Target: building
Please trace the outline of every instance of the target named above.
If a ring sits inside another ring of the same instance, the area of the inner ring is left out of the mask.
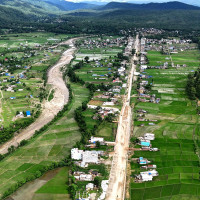
[[[82,166],[83,166],[87,163],[93,163],[98,164],[99,162],[99,158],[98,160],[99,153],[96,151],[85,151],[84,153],[83,151],[82,158]]]
[[[147,140],[154,140],[155,139],[155,135],[151,133],[145,133],[144,135],[144,139]]]
[[[79,150],[78,148],[74,148],[72,149],[71,150],[71,158],[75,160],[81,160],[82,158],[83,150]]]
[[[81,174],[80,177],[80,179],[78,180],[83,181],[92,181],[93,179],[92,175],[90,174]]]
[[[138,157],[140,158],[138,160],[139,164],[144,165],[149,163],[151,162],[146,159],[142,157]]]
[[[26,116],[29,117],[31,116],[31,112],[30,111],[26,111]]]
[[[150,141],[146,140],[147,141],[140,141],[140,145],[142,146],[149,147],[151,146]]]
[[[94,143],[98,142],[103,143],[104,142],[104,138],[100,137],[93,137],[93,135],[89,141],[90,143]]]
[[[155,170],[150,170],[152,171],[141,172],[139,173],[141,174],[136,177],[143,182],[151,181],[154,179],[152,178],[159,175],[157,171]]]
[[[102,200],[106,198],[106,194],[108,187],[109,180],[102,180],[101,185],[101,187],[103,191],[99,198],[98,199],[98,200]]]
[[[92,183],[88,183],[86,186],[86,190],[93,190],[94,188],[94,184]]]
[[[141,180],[145,182],[148,181],[152,181],[153,178],[154,177],[149,174],[141,174],[140,176]]]

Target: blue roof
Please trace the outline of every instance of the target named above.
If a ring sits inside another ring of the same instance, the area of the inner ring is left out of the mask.
[[[144,161],[140,161],[140,164],[147,164],[147,162],[143,160]]]
[[[29,116],[31,115],[31,112],[30,111],[26,111],[26,115]]]
[[[148,146],[150,146],[150,142],[147,142],[141,141],[141,145],[144,146],[150,147]]]

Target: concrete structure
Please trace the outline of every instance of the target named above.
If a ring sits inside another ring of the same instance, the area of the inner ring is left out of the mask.
[[[83,150],[79,150],[78,148],[74,148],[72,149],[71,150],[71,158],[75,160],[81,160],[82,158]]]
[[[94,137],[92,136],[89,142],[92,143],[96,143],[97,141],[102,143],[103,141],[104,143],[104,138],[100,137]]]
[[[85,151],[82,155],[82,164],[87,163],[93,163],[98,164],[99,163],[98,154],[99,156],[98,152],[94,151]]]
[[[88,183],[86,186],[86,190],[93,190],[94,188],[94,184],[92,183]]]
[[[144,135],[144,139],[147,140],[154,140],[155,139],[155,135],[151,133],[145,133]]]

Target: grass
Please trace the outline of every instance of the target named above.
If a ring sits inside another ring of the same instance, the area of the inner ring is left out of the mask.
[[[59,161],[69,154],[70,150],[81,137],[78,126],[75,121],[73,117],[74,110],[84,101],[88,98],[89,92],[87,89],[78,84],[71,84],[72,90],[73,90],[74,98],[70,111],[66,112],[62,118],[49,127],[47,131],[33,139],[28,145],[22,147],[12,154],[0,162],[0,196],[9,188],[18,181],[23,179],[30,175],[42,167],[47,165],[55,161]]]

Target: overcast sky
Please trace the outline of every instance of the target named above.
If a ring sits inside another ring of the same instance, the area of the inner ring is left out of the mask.
[[[110,1],[125,2],[139,3],[143,3],[156,2],[163,2],[176,1],[180,1],[186,3],[195,5],[199,5],[200,7],[200,0],[68,0],[66,1],[79,2],[83,2],[87,1],[87,2],[91,1],[90,2],[94,1],[99,2],[112,2]]]

